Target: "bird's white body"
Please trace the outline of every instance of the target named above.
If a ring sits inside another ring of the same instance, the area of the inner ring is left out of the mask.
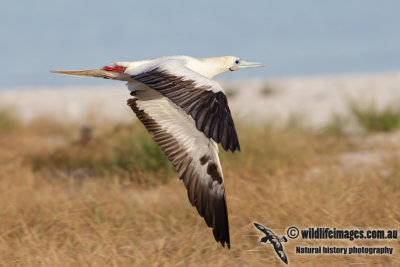
[[[211,79],[218,74],[243,68],[262,66],[263,64],[246,62],[237,57],[197,58],[185,56],[171,56],[148,60],[129,62],[116,62],[101,69],[78,71],[53,71],[57,73],[79,76],[96,77],[126,81],[133,98],[128,100],[128,104],[152,136],[154,140],[172,163],[183,181],[188,191],[188,196],[191,203],[205,220],[208,226],[213,228],[213,233],[216,240],[224,244],[230,245],[228,220],[223,175],[218,155],[218,142],[226,150],[241,150],[234,125],[224,92],[221,86]]]
[[[204,58],[197,58],[186,56],[167,56],[149,60],[136,61],[132,62],[115,62],[111,64],[113,64],[127,68],[127,73],[136,72],[144,72],[157,67],[162,67],[171,71],[175,70],[177,72],[182,71],[182,66],[183,66],[209,79],[211,79],[215,76],[221,73],[229,71],[226,67],[237,58],[230,56],[226,57]],[[176,68],[176,64],[178,64],[180,68]]]
[[[110,64],[113,66],[121,66],[126,68],[125,73],[132,75],[136,75],[153,70],[157,68],[168,71],[172,75],[184,77],[194,81],[198,87],[211,85],[210,90],[216,92],[220,91],[224,92],[221,86],[216,82],[210,79],[219,74],[228,71],[230,71],[223,67],[226,65],[225,61],[220,62],[217,58],[212,58],[198,59],[187,56],[170,56],[149,60],[129,62],[115,62]],[[127,84],[130,91],[135,90],[137,82],[133,81]],[[233,56],[231,62],[234,58]]]

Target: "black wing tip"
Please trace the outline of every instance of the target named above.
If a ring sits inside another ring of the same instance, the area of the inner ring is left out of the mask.
[[[225,149],[226,151],[230,150],[233,154],[235,151],[241,152],[240,146],[238,145],[232,148]]]
[[[225,242],[226,244],[228,249],[230,249],[230,243],[226,241],[227,242],[223,241],[220,240],[219,242],[221,243],[222,247],[226,248],[225,247]]]
[[[229,236],[228,237],[226,240],[218,239],[220,240],[216,239],[216,242],[219,242],[222,246],[223,247],[225,248],[225,244],[226,244],[228,249],[230,249],[230,245]]]
[[[230,150],[231,152],[235,152],[237,150],[239,152],[241,151],[240,146],[236,133],[235,129],[233,127],[234,134],[234,138],[227,142],[221,142],[221,144],[224,150],[226,151]],[[213,136],[212,139],[218,143],[218,142]]]
[[[225,243],[227,246],[229,250],[230,248],[230,238],[229,223],[227,207],[226,202],[225,195],[224,193],[223,199],[222,197],[221,201],[217,201],[217,205],[219,206],[215,206],[214,214],[214,218],[212,228],[213,235],[216,242],[220,242],[223,247],[225,247]]]
[[[226,228],[222,230],[219,234],[217,228],[213,227],[213,234],[216,242],[218,242],[223,246],[221,247],[225,247],[225,243],[226,244],[228,249],[230,249],[230,238],[228,222]]]
[[[233,153],[236,151],[241,152],[240,146],[238,142],[236,145],[230,147],[222,145],[222,146],[225,151],[229,151],[229,150]]]

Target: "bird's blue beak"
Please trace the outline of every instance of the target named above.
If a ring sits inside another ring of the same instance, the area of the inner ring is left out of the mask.
[[[267,66],[263,63],[249,62],[241,60],[240,64],[239,64],[230,68],[231,71],[243,69],[250,68],[258,67],[262,67]]]

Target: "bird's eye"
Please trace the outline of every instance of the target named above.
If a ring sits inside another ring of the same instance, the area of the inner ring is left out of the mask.
[[[235,64],[239,64],[240,62],[241,61],[237,59],[236,61],[235,59]]]

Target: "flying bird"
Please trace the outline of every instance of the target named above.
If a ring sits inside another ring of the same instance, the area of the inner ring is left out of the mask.
[[[230,56],[209,58],[195,58],[187,56],[171,56],[154,59],[130,62],[116,62],[102,68],[76,71],[51,71],[54,73],[77,76],[94,77],[125,81],[132,97],[127,103],[178,172],[179,177],[185,185],[190,203],[195,206],[198,212],[204,219],[208,227],[212,228],[215,240],[230,249],[229,227],[223,174],[218,155],[218,143],[225,150],[240,151],[240,145],[225,93],[221,86],[215,81],[211,80],[214,76],[226,72],[248,68],[264,66],[264,64],[247,62],[237,57]]]
[[[268,241],[273,245],[274,249],[278,256],[284,263],[288,264],[288,260],[286,255],[283,250],[283,247],[281,242],[287,242],[287,238],[284,236],[281,238],[274,234],[271,230],[266,228],[262,225],[258,223],[254,222],[253,224],[257,229],[265,234],[265,236],[260,239],[260,243],[268,244]]]

